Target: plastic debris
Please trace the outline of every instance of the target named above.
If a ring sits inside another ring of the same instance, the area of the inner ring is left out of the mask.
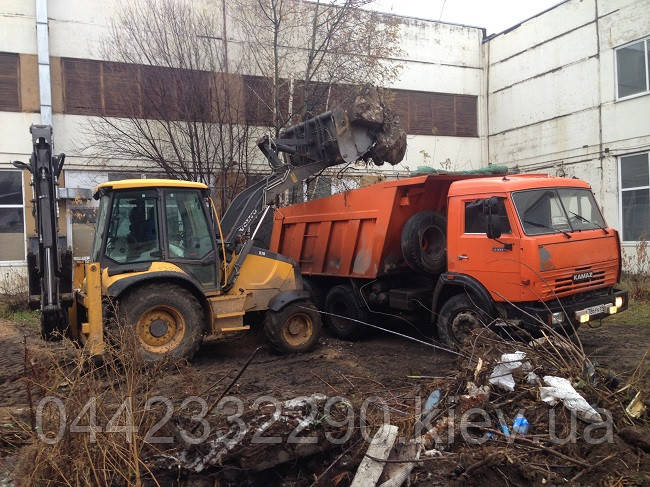
[[[513,372],[521,367],[526,356],[525,352],[517,351],[514,353],[502,354],[500,361],[495,367],[489,378],[489,383],[507,391],[514,391],[515,385],[514,377],[512,375]],[[530,371],[530,364],[528,364],[529,369]]]
[[[552,406],[561,401],[568,410],[576,412],[578,418],[588,422],[602,422],[602,418],[598,412],[577,392],[568,380],[560,377],[550,376],[544,376],[543,381],[549,387],[540,387],[540,391],[541,399],[546,403]]]
[[[646,409],[645,405],[641,399],[641,392],[639,391],[628,405],[625,410],[628,415],[634,418],[638,418],[644,413]]]
[[[496,411],[497,419],[499,424],[499,428],[503,434],[508,435],[510,435],[510,432],[505,420],[503,413],[500,409]]]
[[[517,414],[514,419],[513,425],[512,429],[513,433],[520,434],[528,434],[530,426],[528,420],[521,414]]]
[[[428,412],[436,406],[439,402],[441,398],[442,391],[439,389],[435,389],[429,396],[425,403],[424,408],[424,412]]]
[[[423,412],[422,416],[424,421],[426,421],[432,416],[434,412],[433,410],[439,402],[441,398],[442,392],[440,389],[436,389],[430,394],[425,403]]]
[[[540,379],[538,375],[531,371],[527,374],[526,379],[528,384],[536,384]]]

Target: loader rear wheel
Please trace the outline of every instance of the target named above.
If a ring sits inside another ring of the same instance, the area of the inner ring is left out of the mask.
[[[265,317],[264,328],[267,339],[277,353],[287,353],[306,352],[312,349],[318,341],[322,325],[319,313],[314,305],[308,301],[298,301],[289,304],[279,311],[268,310]]]
[[[421,211],[410,217],[404,225],[401,235],[401,246],[403,257],[410,268],[416,271],[436,274],[444,271],[446,264],[446,221],[445,217],[433,211]]]
[[[120,303],[120,310],[128,325],[133,327],[139,352],[145,361],[153,362],[168,357],[191,359],[198,349],[202,341],[203,332],[202,319],[203,312],[201,306],[197,300],[190,292],[179,286],[166,284],[151,284],[137,289],[126,296]]]
[[[355,296],[354,290],[348,285],[337,285],[328,292],[325,303],[325,308],[328,314],[328,321],[331,331],[339,338],[346,340],[355,340],[364,335],[364,326],[357,321],[368,322],[367,313],[362,309]]]

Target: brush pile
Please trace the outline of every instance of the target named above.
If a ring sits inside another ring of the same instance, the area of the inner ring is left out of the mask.
[[[416,425],[417,461],[410,480],[430,480],[508,484],[579,483],[613,485],[642,485],[649,480],[650,462],[648,455],[648,417],[642,400],[643,375],[647,368],[642,361],[630,379],[625,384],[611,371],[600,369],[587,358],[578,340],[559,336],[545,336],[527,344],[507,341],[485,328],[470,335],[461,351],[458,374],[455,378],[433,381],[422,388],[439,400],[431,411],[424,408]],[[394,452],[391,459],[405,459]]]

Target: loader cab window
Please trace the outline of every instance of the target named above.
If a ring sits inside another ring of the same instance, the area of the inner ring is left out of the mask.
[[[118,263],[129,263],[159,260],[161,256],[159,238],[158,203],[156,191],[139,190],[135,191],[121,191],[114,194],[107,232],[105,256]]]
[[[167,229],[168,252],[169,258],[200,260],[213,250],[213,238],[203,206],[200,195],[197,191],[177,190],[167,190],[165,194],[165,210]]]
[[[106,219],[108,212],[108,208],[110,204],[110,196],[106,195],[101,197],[97,217],[95,229],[96,229],[92,246],[92,249],[90,254],[92,263],[100,260],[100,255],[101,247],[106,229]]]
[[[464,233],[469,234],[485,234],[487,230],[487,216],[484,211],[484,205],[487,199],[480,199],[472,201],[465,202],[465,228]],[[498,199],[499,202],[496,208],[502,234],[508,234],[512,233],[504,201],[503,199]]]

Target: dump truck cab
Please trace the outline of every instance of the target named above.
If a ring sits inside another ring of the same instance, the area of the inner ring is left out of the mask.
[[[499,177],[462,180],[451,184],[448,196],[448,215],[456,215],[448,220],[447,246],[447,272],[442,277],[440,288],[454,281],[462,281],[493,315],[512,320],[531,331],[539,327],[539,321],[555,326],[574,327],[624,310],[627,306],[627,294],[614,288],[620,277],[621,266],[620,243],[617,231],[607,226],[589,185],[582,180],[533,175],[511,175]]]

